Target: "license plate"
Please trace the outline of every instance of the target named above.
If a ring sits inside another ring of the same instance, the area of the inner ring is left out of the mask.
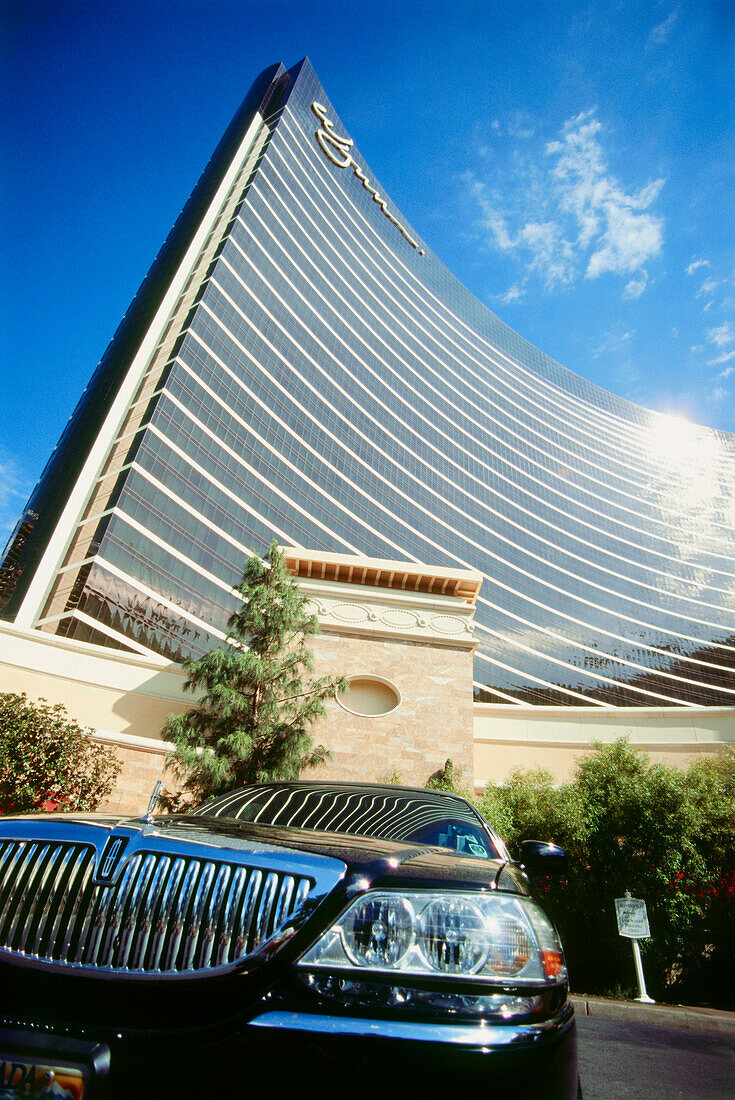
[[[0,1055],[0,1100],[28,1100],[29,1097],[50,1098],[54,1100],[83,1100],[86,1081],[86,1076],[83,1070],[73,1067],[64,1067],[44,1062],[29,1061]]]

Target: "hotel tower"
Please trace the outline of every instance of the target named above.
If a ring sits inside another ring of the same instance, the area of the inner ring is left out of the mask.
[[[222,643],[246,555],[273,541],[305,550],[476,571],[483,577],[475,612],[474,701],[509,708],[605,708],[729,708],[735,705],[735,436],[672,421],[611,394],[557,364],[496,317],[451,275],[382,189],[306,60],[292,68],[270,67],[257,79],[217,148],[89,382],[8,544],[0,573],[1,616],[20,631],[39,631],[124,654],[180,660]]]

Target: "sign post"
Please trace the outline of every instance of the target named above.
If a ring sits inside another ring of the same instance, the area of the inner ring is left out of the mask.
[[[631,938],[635,965],[639,988],[639,995],[636,1000],[643,1003],[654,1004],[654,1000],[647,994],[638,939],[645,938],[650,938],[650,931],[645,900],[636,899],[631,896],[630,891],[626,891],[625,897],[621,899],[615,899],[616,913],[619,935]]]

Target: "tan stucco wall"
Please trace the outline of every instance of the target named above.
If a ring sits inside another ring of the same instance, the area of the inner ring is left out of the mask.
[[[556,783],[562,783],[572,778],[578,760],[592,751],[591,747],[577,744],[566,744],[502,742],[475,743],[475,787],[478,791],[488,783],[503,783],[515,769],[545,768],[550,771]],[[652,761],[664,763],[685,769],[696,758],[722,751],[722,745],[712,744],[695,747],[658,746],[639,745],[650,757]]]
[[[164,780],[165,750],[161,743],[152,741],[150,747],[143,748],[123,745],[117,740],[111,744],[123,766],[113,791],[99,807],[101,812],[132,814],[142,814],[146,809],[152,792],[158,779]],[[172,785],[170,781],[166,785],[168,790]]]
[[[624,737],[650,755],[652,759],[685,768],[696,757],[720,751],[727,743],[735,743],[735,707],[717,708],[619,708],[615,710],[584,708],[523,708],[479,703],[474,709],[475,786],[479,788],[488,782],[501,783],[516,768],[545,767],[551,772],[556,782],[563,782],[572,776],[578,758],[591,750],[592,742],[609,742]]]

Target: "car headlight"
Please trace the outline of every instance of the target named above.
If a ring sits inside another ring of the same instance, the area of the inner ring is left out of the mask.
[[[389,974],[460,978],[499,983],[557,983],[567,977],[561,946],[554,928],[538,905],[529,898],[497,893],[468,894],[443,892],[369,891],[355,901],[297,963],[303,967],[336,970],[367,970]]]

